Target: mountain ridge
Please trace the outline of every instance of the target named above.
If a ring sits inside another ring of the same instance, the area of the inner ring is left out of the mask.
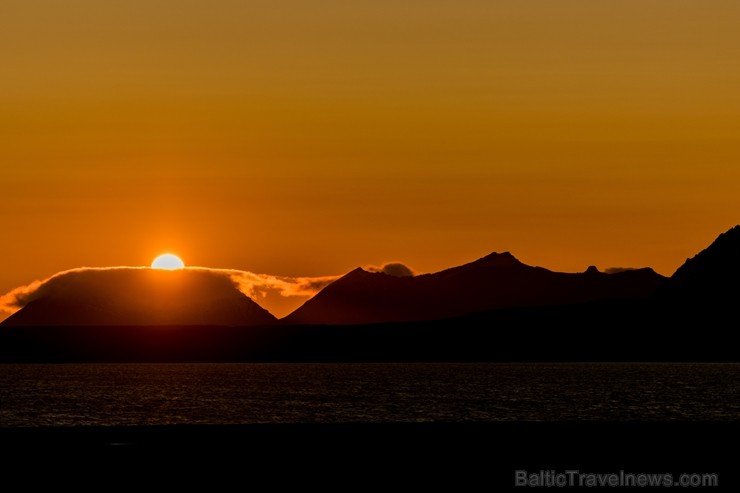
[[[691,303],[707,305],[726,305],[740,297],[740,286],[738,282],[740,278],[740,225],[736,225],[718,236],[710,245],[685,261],[674,273],[658,293],[661,300],[672,299],[678,299],[685,303]]]
[[[270,324],[276,322],[275,317],[237,289],[233,282],[226,277],[213,274],[207,271],[189,270],[166,271],[154,269],[121,268],[104,270],[85,270],[67,273],[49,280],[26,301],[25,306],[2,322],[2,326],[84,325],[91,326],[118,325],[234,325],[238,326]]]
[[[569,295],[601,282],[601,294],[620,294],[620,290],[648,279],[647,288],[659,284],[654,294],[636,298],[632,289],[630,297],[544,305],[477,310],[477,306],[465,306],[469,313],[446,317],[445,299],[423,300],[422,307],[440,318],[434,319],[352,324],[299,324],[271,323],[246,326],[208,325],[177,325],[171,326],[81,325],[60,327],[57,320],[32,326],[3,326],[0,332],[0,362],[336,362],[425,361],[513,362],[540,361],[727,362],[738,362],[732,330],[727,330],[727,321],[733,319],[738,291],[737,283],[704,289],[725,273],[725,266],[740,254],[740,229],[733,231],[689,260],[681,272],[698,271],[705,283],[692,287],[695,277],[679,274],[666,279],[650,269],[621,269],[614,273],[599,272],[593,265],[581,273],[558,273],[520,263],[513,255],[489,255],[467,264],[428,275],[398,277],[357,268],[324,289],[345,296],[331,310],[377,318],[377,306],[369,302],[355,311],[353,287],[367,288],[377,304],[385,302],[388,294],[401,296],[421,283],[421,293],[433,291],[438,280],[467,280],[483,272],[485,280],[506,278],[505,274],[518,273],[519,284],[503,284],[508,291],[517,286],[534,287],[529,281],[546,279],[553,282],[538,285],[541,292]],[[441,295],[454,296],[462,284],[451,282]],[[396,315],[409,316],[408,307],[396,306]],[[711,293],[725,290],[729,295],[715,298]],[[67,292],[52,300],[63,304]],[[100,310],[100,304],[89,303],[89,310]],[[388,313],[383,305],[380,314],[384,319]],[[599,289],[587,292],[592,300]],[[25,308],[35,306],[41,295]],[[694,294],[710,292],[703,298]]]
[[[740,228],[739,224],[722,233],[706,248],[684,262],[669,279],[648,267],[601,272],[593,264],[580,273],[563,273],[525,264],[508,251],[490,253],[468,263],[436,272],[411,276],[356,268],[328,285],[291,314],[279,321],[250,298],[239,291],[230,279],[212,275],[205,269],[196,282],[189,270],[166,272],[149,269],[134,269],[126,275],[126,269],[98,269],[84,275],[78,272],[53,278],[23,302],[25,306],[2,322],[1,326],[96,325],[216,325],[236,326],[269,325],[278,322],[282,325],[354,325],[448,319],[491,310],[579,304],[615,300],[648,300],[669,309],[684,310],[693,305],[726,306],[740,295]],[[121,276],[138,277],[136,281],[121,282]]]
[[[562,273],[524,264],[509,252],[494,252],[471,262],[437,272],[409,277],[397,277],[356,268],[332,283],[280,322],[290,324],[357,324],[441,319],[494,309],[561,304],[575,304],[599,300],[644,298],[652,294],[665,279],[650,268],[639,269],[609,274],[590,269],[583,273]]]

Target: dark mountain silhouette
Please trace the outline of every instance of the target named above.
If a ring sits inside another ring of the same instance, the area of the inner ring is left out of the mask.
[[[60,326],[163,325],[211,325],[244,326],[267,324],[275,322],[275,317],[239,291],[228,277],[204,270],[190,269],[172,271],[132,268],[86,269],[65,273],[50,280],[29,297],[24,307],[3,322],[2,326]]]
[[[648,268],[624,271],[612,274],[601,273],[593,266],[583,273],[562,273],[523,264],[512,255],[507,253],[494,253],[468,264],[435,273],[416,276],[395,277],[381,272],[367,272],[359,267],[328,286],[282,321],[291,324],[357,324],[442,319],[495,309],[575,304],[604,300],[618,300],[646,298],[652,295],[665,278]]]
[[[690,304],[703,305],[713,305],[717,308],[722,307],[727,308],[734,307],[740,297],[740,224],[719,235],[711,245],[693,257],[688,259],[671,277],[658,293],[658,298],[662,301],[675,301],[680,303],[685,310]]]
[[[664,311],[648,300],[622,300],[569,305],[500,309],[441,320],[355,325],[278,325],[243,327],[207,326],[131,326],[7,327],[0,331],[0,362],[391,362],[395,361],[420,362],[444,361],[449,362],[549,362],[609,361],[658,362],[738,361],[734,333],[727,329],[726,317],[705,314],[703,310],[680,312],[674,310]]]
[[[273,317],[235,290],[229,279],[206,272],[193,273],[138,270],[133,273],[110,270],[60,275],[31,296],[26,307],[8,320],[0,333],[0,362],[150,361],[155,362],[232,361],[737,361],[733,332],[726,328],[736,309],[740,228],[734,227],[666,279],[648,269],[624,270],[608,275],[592,267],[579,274],[565,274],[525,265],[509,254],[493,254],[472,263],[433,274],[411,277],[396,277],[357,269],[336,281],[297,311],[313,321],[300,323],[295,313],[292,323],[275,324]],[[385,320],[394,317],[399,321],[356,325],[363,320]],[[169,326],[160,326],[169,320],[178,320]]]

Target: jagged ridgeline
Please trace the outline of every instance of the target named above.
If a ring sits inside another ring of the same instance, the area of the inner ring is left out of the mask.
[[[734,227],[678,269],[670,279],[647,268],[604,273],[591,266],[582,273],[562,273],[524,264],[508,253],[494,253],[473,262],[436,273],[416,276],[354,270],[329,285],[281,322],[239,291],[227,277],[187,271],[163,272],[129,269],[81,272],[53,279],[26,306],[6,321],[0,331],[0,361],[466,361],[737,361],[733,333],[728,327],[738,299],[740,228]]]

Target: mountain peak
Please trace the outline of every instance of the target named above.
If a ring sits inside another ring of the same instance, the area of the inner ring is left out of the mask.
[[[689,259],[672,275],[664,293],[670,296],[674,296],[695,302],[711,302],[716,303],[725,300],[735,300],[740,293],[740,289],[737,284],[737,280],[740,275],[740,226],[736,226],[719,235],[708,247]]]
[[[270,324],[276,321],[275,317],[237,289],[233,281],[228,277],[214,272],[184,269],[175,271],[123,267],[110,269],[82,269],[61,274],[49,280],[38,289],[22,308],[3,322],[3,326],[37,326],[60,325],[78,326],[139,325],[211,325],[240,326]]]
[[[718,245],[727,245],[731,244],[737,246],[740,244],[740,225],[736,225],[728,230],[720,234],[715,240],[707,249],[714,247]]]
[[[699,276],[734,276],[740,273],[740,225],[736,225],[727,231],[721,234],[706,248],[693,257],[688,259],[671,277],[678,279],[693,278]]]
[[[303,305],[284,319],[284,323],[303,324],[361,324],[429,320],[436,320],[497,309],[572,304],[609,300],[642,299],[653,294],[663,278],[656,274],[649,276],[624,275],[620,276],[592,275],[594,268],[587,274],[570,274],[553,272],[543,268],[526,266],[508,252],[494,252],[473,262],[434,273],[401,277],[355,269],[326,287]]]
[[[473,264],[479,265],[483,265],[491,267],[510,266],[515,266],[524,265],[516,258],[509,251],[499,253],[494,252],[475,261]]]
[[[361,267],[357,267],[339,278],[338,281],[345,280],[353,280],[358,279],[356,280],[366,279],[377,274],[384,274],[381,272],[372,272],[365,269]]]

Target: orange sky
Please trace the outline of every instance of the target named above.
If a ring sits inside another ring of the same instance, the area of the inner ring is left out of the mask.
[[[523,262],[563,271],[582,271],[588,266],[651,266],[666,276],[740,219],[740,8],[735,0],[509,1],[342,1],[140,0],[110,1],[4,0],[0,5],[0,226],[0,292],[79,266],[147,265],[163,250],[178,253],[188,264],[290,276],[324,276],[344,273],[359,265],[398,260],[423,273],[470,261],[493,251],[511,251]]]

